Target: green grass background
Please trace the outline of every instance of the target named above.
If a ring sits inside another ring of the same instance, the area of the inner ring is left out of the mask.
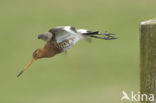
[[[124,90],[128,92],[133,91],[137,93],[139,90],[139,26],[141,21],[147,20],[156,17],[156,0],[0,0],[0,77],[0,103],[121,103],[120,99],[122,95],[122,91]],[[91,44],[84,41],[78,42],[75,46],[68,51],[67,55],[61,54],[49,59],[42,59],[35,62],[20,78],[16,78],[16,76],[31,59],[32,53],[35,49],[43,46],[45,42],[37,39],[37,35],[47,31],[52,27],[61,25],[71,25],[80,28],[86,28],[90,30],[98,30],[102,32],[108,31],[117,34],[118,39],[110,41],[93,39]],[[124,103],[128,103],[128,101],[124,101]]]

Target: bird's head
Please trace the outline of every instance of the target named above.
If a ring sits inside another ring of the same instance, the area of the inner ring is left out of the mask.
[[[41,48],[39,48],[35,50],[32,55],[32,58],[36,60],[44,57],[45,55],[43,54],[45,54],[43,49]]]
[[[32,59],[30,62],[30,63],[27,64],[24,68],[17,76],[18,77],[29,67],[32,63],[38,59],[45,57],[46,57],[45,53],[43,48],[38,48],[40,49],[37,49],[33,52]]]

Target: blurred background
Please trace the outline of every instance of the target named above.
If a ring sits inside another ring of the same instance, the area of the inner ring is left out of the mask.
[[[156,17],[156,1],[154,0],[63,0],[0,0],[0,48],[0,103],[120,103],[123,90],[129,93],[133,91],[137,93],[139,90],[139,26],[141,21],[151,19]],[[106,40],[92,39],[92,43],[88,43],[84,40],[79,42],[65,54],[60,54],[52,58],[38,60],[19,78],[15,77],[31,59],[32,53],[35,49],[43,46],[45,42],[37,39],[37,35],[47,31],[51,28],[59,25],[70,25],[79,28],[84,28],[95,31],[98,30],[102,32],[106,31],[117,34],[118,39],[109,41]],[[124,103],[128,103],[128,101],[124,101]]]

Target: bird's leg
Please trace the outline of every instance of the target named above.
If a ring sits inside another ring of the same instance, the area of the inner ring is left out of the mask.
[[[109,40],[116,39],[118,39],[112,36],[101,37],[97,36],[90,36],[92,37],[102,39]]]
[[[116,39],[118,38],[112,36],[116,34],[110,33],[99,33],[96,35],[102,35],[103,37],[92,35],[91,37],[102,39],[109,40]]]
[[[110,33],[99,33],[99,35],[102,35],[111,36],[116,34]]]

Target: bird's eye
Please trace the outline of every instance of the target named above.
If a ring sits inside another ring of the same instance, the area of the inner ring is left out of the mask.
[[[34,51],[33,56],[34,57],[36,57],[38,53],[38,49]]]

